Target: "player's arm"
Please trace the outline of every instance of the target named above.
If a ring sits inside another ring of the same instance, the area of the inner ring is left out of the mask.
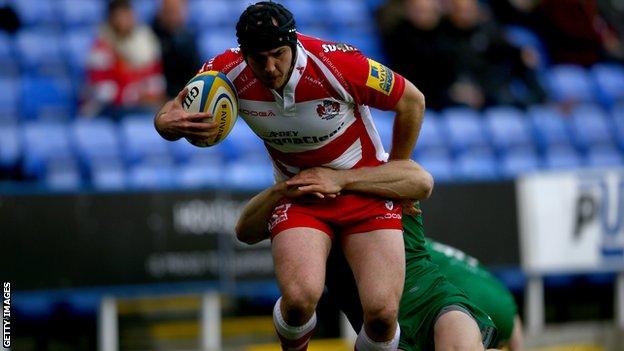
[[[217,124],[213,122],[203,122],[213,116],[209,113],[188,113],[182,108],[182,103],[187,93],[186,87],[179,93],[177,97],[165,103],[157,113],[154,120],[154,126],[158,133],[165,139],[170,141],[174,141],[184,137],[195,140],[213,140],[218,132]]]
[[[342,191],[359,192],[396,200],[422,200],[429,197],[433,188],[433,177],[423,168],[412,160],[394,160],[379,166],[344,170],[338,170],[322,167],[317,167],[305,170],[285,182],[288,186],[293,187],[304,193],[336,194]]]
[[[423,119],[425,108],[425,96],[410,82],[405,79],[405,88],[399,100],[392,110],[396,112],[393,129],[392,145],[390,155],[390,160],[405,159],[410,158],[420,131]]]
[[[279,200],[285,196],[287,187],[284,182],[280,182],[265,190],[255,196],[247,203],[243,209],[235,228],[236,235],[238,240],[251,245],[266,239],[270,236],[267,225],[273,210]]]
[[[363,55],[358,51],[344,52],[336,52],[328,55],[337,70],[336,75],[344,81],[344,85],[353,98],[355,103],[364,105],[383,110],[396,112],[393,129],[392,145],[389,159],[409,159],[416,142],[422,124],[425,107],[425,97],[412,83],[382,64]]]

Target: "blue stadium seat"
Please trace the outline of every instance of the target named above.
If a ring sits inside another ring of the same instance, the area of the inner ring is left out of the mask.
[[[32,177],[43,177],[48,163],[56,159],[65,160],[73,158],[73,154],[70,143],[67,126],[63,123],[38,121],[25,123],[22,129],[22,133],[24,161],[23,165],[25,175]]]
[[[226,150],[228,158],[232,159],[237,158],[246,158],[265,157],[267,153],[264,143],[246,124],[243,120],[239,118],[234,127],[223,143],[225,143],[223,150]]]
[[[8,170],[16,167],[19,160],[22,155],[22,145],[17,125],[8,125],[0,124],[0,169]]]
[[[615,132],[617,137],[617,141],[620,147],[620,148],[624,150],[624,103],[621,103],[614,106],[611,111],[612,111],[613,120],[615,125]]]
[[[616,147],[600,145],[590,148],[587,154],[587,165],[591,167],[615,167],[622,166],[624,159],[622,154]]]
[[[519,110],[513,107],[505,106],[488,108],[485,112],[485,124],[488,128],[493,146],[500,152],[504,152],[515,147],[532,146],[533,142],[527,117]]]
[[[107,159],[99,159],[101,160],[96,160],[91,164],[90,171],[91,183],[95,189],[107,191],[116,190],[122,190],[126,188],[128,184],[128,177],[122,161],[121,160]]]
[[[415,154],[420,154],[429,152],[432,150],[444,150],[448,148],[442,129],[442,125],[441,119],[438,114],[430,110],[426,110],[423,122],[415,149]]]
[[[379,61],[383,62],[384,60],[383,50],[377,33],[371,30],[356,31],[347,27],[340,27],[328,37],[322,39],[325,39],[348,44],[358,49],[366,56]]]
[[[281,1],[293,14],[296,20],[298,30],[302,31],[305,34],[311,34],[306,31],[303,31],[304,28],[308,28],[311,26],[317,26],[324,22],[326,18],[323,13],[324,5],[323,1],[312,1],[290,0]]]
[[[23,77],[21,83],[20,95],[21,99],[20,105],[21,109],[21,114],[24,119],[38,119],[61,120],[67,120],[72,116],[75,105],[72,95],[71,84],[66,80],[41,77]]]
[[[460,179],[471,180],[493,180],[498,178],[499,176],[497,161],[493,154],[485,150],[477,150],[473,151],[465,152],[456,157],[454,164],[454,168],[456,173]]]
[[[79,189],[82,185],[82,179],[80,169],[76,161],[72,158],[53,158],[47,162],[46,167],[44,181],[49,188],[53,190],[57,190],[70,191]]]
[[[106,13],[106,9],[105,2],[97,0],[62,0],[57,1],[63,25],[67,27],[84,26],[94,26],[100,24],[105,19]]]
[[[125,151],[126,160],[131,164],[141,162],[147,160],[169,158],[170,156],[167,141],[161,138],[154,128],[153,123],[153,118],[150,116],[137,116],[131,115],[122,119],[120,123],[121,137],[121,144]]]
[[[74,121],[71,125],[71,136],[76,152],[83,164],[89,166],[98,160],[115,159],[121,158],[122,154],[120,147],[117,125],[110,120],[103,118],[98,118],[92,119],[82,118]]]
[[[207,162],[212,162],[217,163],[222,162],[227,151],[225,149],[225,143],[223,142],[214,146],[208,147],[198,147],[191,144],[183,138],[177,141],[169,143],[172,157],[173,156],[177,163],[182,163],[187,162],[192,159],[196,160],[204,160]]]
[[[50,31],[44,31],[38,28],[31,30],[23,30],[16,34],[16,46],[20,64],[24,72],[32,75],[61,76],[66,73],[65,61],[63,56],[61,39],[58,33]]]
[[[137,18],[140,22],[148,24],[152,22],[157,12],[160,1],[150,0],[132,0],[133,9],[135,13]]]
[[[538,69],[542,70],[548,66],[550,61],[544,44],[538,35],[530,29],[519,25],[507,25],[504,29],[506,39],[513,45],[519,48],[532,48],[538,55],[539,60]]]
[[[224,185],[229,189],[251,191],[258,191],[266,188],[270,186],[274,183],[274,178],[273,167],[271,163],[261,159],[253,160],[248,159],[246,160],[240,160],[231,162],[224,167],[223,174]]]
[[[335,35],[334,33],[328,25],[323,23],[318,24],[305,24],[301,25],[297,24],[297,30],[302,34],[318,38],[329,40]]]
[[[439,151],[435,151],[437,152],[421,153],[414,159],[427,170],[434,178],[435,182],[445,182],[453,180],[455,176],[453,168],[453,162],[447,152]]]
[[[547,91],[550,97],[555,101],[592,102],[595,98],[595,91],[593,82],[590,75],[583,67],[566,64],[562,64],[551,67],[547,72],[546,78],[547,80]]]
[[[194,160],[178,166],[176,172],[176,179],[178,186],[185,188],[220,188],[223,184],[223,179],[225,175],[223,163],[215,160],[204,160],[196,161]]]
[[[600,101],[606,107],[610,106],[617,101],[624,101],[624,68],[622,65],[603,63],[597,63],[591,69],[591,74],[597,86]]]
[[[540,167],[540,161],[535,152],[529,149],[525,149],[523,150],[516,150],[503,154],[499,165],[500,171],[504,176],[513,178],[526,173],[537,171]]]
[[[0,78],[0,123],[15,122],[17,119],[18,114],[19,94],[19,85],[16,79],[9,78]]]
[[[575,108],[572,112],[570,123],[572,134],[576,144],[581,150],[586,150],[592,145],[612,145],[614,142],[614,137],[612,132],[613,126],[610,119],[604,111],[597,105],[582,105]]]
[[[166,189],[175,186],[176,182],[176,169],[173,164],[165,160],[150,160],[150,161],[138,163],[130,166],[128,174],[128,182],[130,187],[136,189]]]
[[[456,107],[458,108],[447,108],[442,112],[443,118],[443,126],[445,126],[447,135],[452,151],[456,153],[462,152],[468,149],[480,148],[488,146],[488,142],[484,133],[484,126],[480,115],[475,111],[468,108]]]
[[[19,73],[19,69],[16,58],[15,45],[13,37],[3,32],[0,32],[0,77],[8,77],[17,75]]]
[[[199,43],[198,43],[201,59],[205,61],[221,53],[230,48],[237,47],[237,43],[235,33],[228,29],[224,30],[215,30],[205,31],[199,38]]]
[[[230,8],[231,4],[230,1],[222,0],[214,0],[210,1],[200,0],[193,0],[189,2],[189,25],[199,33],[202,32],[220,31],[224,27],[234,27],[240,13],[238,15],[234,15]]]
[[[63,50],[72,78],[80,82],[84,79],[86,65],[90,50],[95,38],[95,33],[91,30],[83,28],[81,29],[76,29],[65,32],[63,46]]]
[[[325,13],[331,24],[338,26],[353,26],[374,28],[374,21],[372,14],[363,2],[359,0],[326,0]]]
[[[568,169],[579,168],[583,163],[582,157],[570,146],[555,146],[546,150],[543,161],[544,165],[547,169]]]
[[[539,148],[543,151],[552,146],[559,145],[569,146],[571,143],[568,125],[569,122],[557,108],[553,106],[541,105],[535,105],[530,107],[527,111],[530,120],[535,134],[535,139]]]
[[[59,16],[56,10],[56,1],[38,0],[15,0],[13,3],[15,9],[20,19],[25,26],[50,27],[59,25]]]

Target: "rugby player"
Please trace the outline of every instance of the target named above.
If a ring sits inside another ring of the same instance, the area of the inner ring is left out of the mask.
[[[277,180],[285,180],[308,168],[323,166],[335,169],[353,169],[379,166],[389,159],[406,159],[410,157],[421,126],[424,109],[424,97],[415,86],[376,61],[367,58],[358,50],[350,45],[331,42],[297,33],[294,18],[282,5],[271,2],[260,2],[250,6],[242,13],[235,29],[240,48],[230,49],[205,63],[200,72],[214,70],[224,72],[235,86],[238,94],[240,115],[258,136],[262,138],[273,161]],[[364,317],[363,327],[356,342],[357,350],[395,350],[399,339],[398,311],[405,271],[400,204],[378,196],[345,191],[341,195],[316,193],[317,197],[285,198],[275,203],[269,223],[276,276],[282,296],[274,307],[274,322],[284,350],[305,350],[316,323],[315,308],[324,288],[326,262],[335,234],[340,236],[340,245],[356,279]],[[165,104],[155,117],[155,127],[164,139],[175,140],[184,137],[199,141],[214,138],[218,131],[216,124],[203,122],[210,114],[189,114],[183,110],[181,104],[186,92],[182,90],[176,99]],[[395,112],[392,146],[389,156],[384,150],[373,122],[369,106]]]

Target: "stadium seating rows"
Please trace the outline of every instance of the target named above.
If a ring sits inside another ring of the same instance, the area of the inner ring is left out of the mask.
[[[67,121],[46,120],[4,125],[0,129],[0,168],[4,170],[21,166],[22,173],[30,178],[42,180],[53,188],[70,189],[86,186],[107,190],[152,187],[215,187],[259,189],[272,183],[272,167],[261,140],[240,120],[224,142],[212,148],[197,148],[183,140],[168,142],[159,137],[153,128],[151,115],[129,115],[117,123],[105,117]],[[432,173],[438,182],[505,179],[541,169],[553,170],[583,167],[611,167],[624,165],[624,103],[607,112],[597,105],[581,105],[566,114],[549,105],[532,106],[527,112],[508,106],[491,107],[482,113],[465,108],[448,108],[439,112],[427,111],[420,138],[413,157]],[[390,112],[372,111],[384,145],[389,149],[393,120]]]
[[[169,143],[156,136],[149,116],[128,116],[117,123],[103,117],[94,119],[75,118],[88,52],[98,26],[105,17],[105,0],[14,0],[14,5],[25,26],[14,36],[0,32],[0,115],[0,172],[17,168],[28,178],[38,179],[55,188],[70,189],[86,185],[101,189],[119,189],[151,187],[242,187],[259,188],[271,183],[272,171],[261,141],[245,126],[237,126],[225,142],[214,148],[197,148],[184,141]],[[542,57],[541,80],[552,101],[578,107],[565,113],[551,105],[533,106],[524,111],[508,106],[493,107],[482,112],[456,107],[437,112],[429,111],[413,156],[436,176],[437,181],[501,179],[540,169],[556,169],[587,166],[598,167],[622,165],[624,154],[624,67],[603,62],[588,69],[569,65],[548,66],[548,59],[540,39],[526,27],[507,27],[507,36],[515,45],[535,47]],[[369,56],[383,60],[380,43],[373,24],[372,9],[379,5],[382,0],[332,0],[312,1],[284,0],[285,4],[294,12],[301,32],[352,44]],[[198,44],[205,59],[235,44],[234,23],[249,0],[190,0],[188,25],[199,33]],[[385,146],[389,150],[392,131],[392,116],[388,112],[375,111],[375,120]],[[133,0],[138,18],[145,23],[152,22],[159,2],[151,0]]]

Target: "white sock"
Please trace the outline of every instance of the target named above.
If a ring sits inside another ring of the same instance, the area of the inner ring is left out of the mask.
[[[282,342],[282,348],[286,350],[303,350],[307,349],[307,344],[316,325],[316,313],[314,313],[310,319],[301,326],[290,326],[285,322],[282,314],[280,305],[281,303],[281,296],[275,304],[273,312],[273,319],[276,330]]]
[[[400,335],[400,328],[397,322],[396,332],[394,336],[391,340],[382,342],[378,342],[371,340],[365,331],[363,326],[356,340],[355,347],[355,351],[395,351],[398,347]]]

